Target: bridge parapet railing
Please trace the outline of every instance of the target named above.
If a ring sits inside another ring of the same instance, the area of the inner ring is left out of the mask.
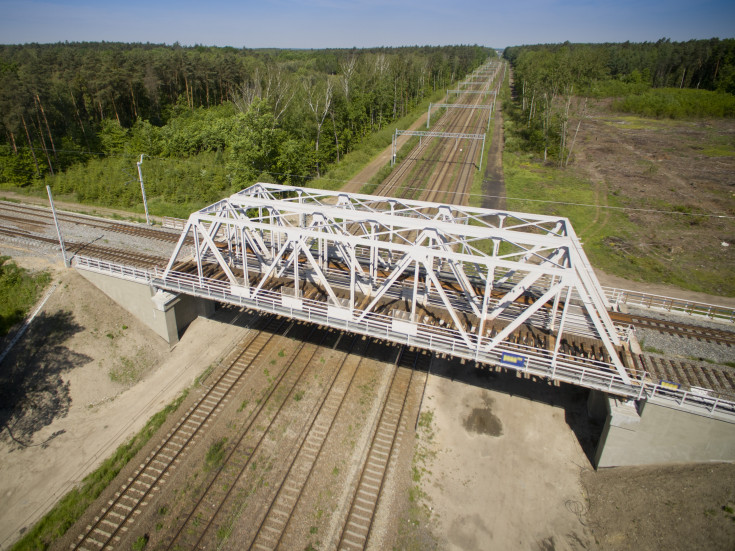
[[[638,307],[698,316],[735,323],[735,308],[716,305],[664,296],[608,287],[602,287],[608,299],[612,304],[625,304]]]
[[[371,313],[360,321],[331,316],[325,303],[303,298],[301,307],[284,306],[283,295],[278,291],[262,290],[252,298],[237,294],[229,283],[186,273],[172,272],[163,280],[163,270],[155,268],[147,270],[92,258],[77,256],[74,261],[75,267],[152,285],[168,291],[184,293],[256,309],[409,345],[519,371],[526,374],[599,390],[631,399],[644,399],[710,416],[716,416],[735,423],[735,402],[716,397],[707,396],[680,389],[673,389],[652,383],[645,372],[631,372],[631,382],[624,381],[611,364],[590,358],[581,358],[560,352],[554,361],[551,351],[518,343],[503,342],[486,353],[476,342],[467,343],[456,330],[419,323],[415,334],[409,334],[396,330],[393,325],[394,318],[383,314]],[[525,359],[521,364],[514,366],[502,361],[508,354]]]
[[[155,272],[137,267],[123,265],[108,261],[79,255],[75,255],[73,259],[73,265],[77,268],[106,274],[125,279],[149,284],[155,278]]]
[[[186,224],[187,220],[185,219],[176,218],[172,217],[164,216],[162,219],[162,227],[167,228],[178,230],[180,231],[183,230]]]

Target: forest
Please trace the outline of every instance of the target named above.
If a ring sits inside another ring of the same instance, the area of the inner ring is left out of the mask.
[[[544,161],[553,160],[560,166],[566,166],[572,153],[574,130],[569,123],[571,119],[581,120],[585,117],[586,98],[616,98],[612,105],[616,109],[644,116],[676,118],[707,117],[735,117],[735,39],[713,39],[676,42],[664,38],[654,43],[556,44],[510,47],[502,54],[513,65],[517,101],[506,103],[507,112],[514,118],[518,131],[514,137],[524,149],[542,154]]]
[[[130,181],[136,179],[135,162],[142,153],[150,159],[150,194],[169,204],[203,204],[259,179],[303,184],[320,175],[371,136],[411,111],[424,100],[462,78],[496,52],[488,48],[467,45],[361,49],[300,50],[256,50],[198,46],[104,43],[0,45],[0,184],[6,188],[40,189],[47,184],[60,194],[73,195],[81,202],[121,206],[140,202]]]

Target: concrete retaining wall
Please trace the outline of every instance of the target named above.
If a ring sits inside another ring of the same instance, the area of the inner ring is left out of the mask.
[[[209,317],[214,311],[215,305],[212,301],[186,295],[177,295],[170,293],[156,290],[148,285],[86,270],[76,270],[84,277],[97,287],[113,300],[127,310],[170,344],[174,344],[179,341],[179,336],[190,323],[199,316]]]
[[[607,467],[689,462],[735,462],[735,424],[649,402],[623,402],[599,392],[592,392],[588,403],[590,414],[601,413],[600,407],[604,402],[606,409],[606,419],[595,457],[595,468]]]

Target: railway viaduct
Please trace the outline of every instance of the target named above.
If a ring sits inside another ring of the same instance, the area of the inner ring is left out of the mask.
[[[600,286],[568,219],[557,217],[259,183],[190,215],[167,267],[145,270],[78,256],[73,266],[171,343],[196,315],[209,315],[219,301],[470,360],[480,367],[516,371],[520,376],[590,388],[589,413],[605,421],[595,461],[597,467],[692,461],[735,461],[735,403],[710,395],[673,388],[638,368],[631,353],[637,345],[628,327],[615,324],[609,315],[613,309]]]

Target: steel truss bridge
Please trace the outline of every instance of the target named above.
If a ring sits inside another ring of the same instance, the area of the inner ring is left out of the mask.
[[[628,329],[614,325],[608,313],[609,304],[567,218],[259,183],[190,215],[166,269],[146,270],[79,256],[74,259],[75,267],[147,284],[154,288],[242,306],[517,371],[521,373],[595,389],[627,398],[653,400],[667,405],[732,420],[735,415],[735,403],[658,385],[643,372],[635,371],[627,351]]]
[[[628,395],[640,392],[639,374],[632,373],[620,358],[625,337],[606,313],[609,306],[568,220],[563,218],[259,183],[190,215],[168,265],[155,283],[157,287],[231,302],[368,335],[372,335],[488,363],[528,368],[550,377]],[[600,343],[599,357],[578,357],[562,352],[561,343],[579,337]],[[544,349],[506,341],[524,326],[549,342]],[[186,238],[193,238],[193,247],[187,250]]]

